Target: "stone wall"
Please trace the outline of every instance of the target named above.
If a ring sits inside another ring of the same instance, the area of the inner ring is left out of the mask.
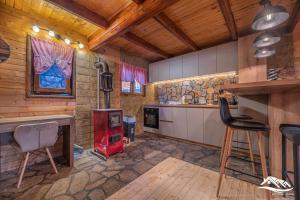
[[[197,103],[206,104],[208,99],[208,93],[212,93],[218,96],[219,92],[220,85],[232,83],[236,83],[237,79],[236,75],[223,75],[225,76],[207,77],[201,78],[194,80],[189,80],[172,82],[168,83],[168,82],[156,85],[157,89],[158,96],[159,102],[164,103],[176,102],[181,103],[183,97],[190,103]]]

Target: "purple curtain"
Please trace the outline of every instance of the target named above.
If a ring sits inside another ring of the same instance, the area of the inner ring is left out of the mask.
[[[145,85],[147,82],[147,70],[145,68],[139,67],[135,67],[134,74],[134,79],[139,83],[143,85]]]
[[[121,63],[121,81],[127,82],[131,82],[134,81],[134,66],[127,63]]]
[[[128,82],[132,82],[135,80],[141,84],[144,85],[147,83],[147,70],[144,68],[131,65],[132,64],[124,63],[122,61],[121,66],[121,81]]]
[[[74,49],[72,47],[47,40],[44,40],[32,37],[31,40],[32,49],[34,58],[33,59],[33,67],[34,65],[35,74],[40,74],[47,70],[54,64],[56,64],[62,71],[64,75],[68,78],[70,78],[72,74],[72,64]]]

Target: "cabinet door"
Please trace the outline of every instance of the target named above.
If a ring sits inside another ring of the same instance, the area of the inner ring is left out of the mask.
[[[201,108],[188,108],[187,111],[187,124],[188,136],[188,140],[192,141],[197,142],[203,143],[204,124],[203,123],[203,109]]]
[[[159,120],[169,121],[173,121],[173,111],[172,107],[159,107]]]
[[[219,109],[207,108],[205,108],[204,111],[204,143],[207,144],[221,147],[222,146],[225,132],[225,126],[221,120],[219,112]]]
[[[182,78],[183,69],[182,62],[182,56],[180,56],[170,59],[169,63],[170,65],[170,79],[175,79]]]
[[[228,43],[217,46],[217,72],[219,73],[223,72],[236,71],[238,66],[238,55],[237,42],[232,42]]]
[[[169,62],[168,60],[164,60],[164,61],[159,62],[158,67],[158,80],[160,81],[169,80],[170,78],[170,71]]]
[[[149,65],[149,82],[153,82],[158,81],[158,76],[159,72],[158,69],[158,65],[157,63],[153,63]]]
[[[173,125],[174,137],[182,139],[188,139],[187,134],[187,115],[186,108],[179,108],[173,107]]]
[[[197,76],[198,74],[198,52],[195,52],[191,53],[183,55],[183,77],[188,77]]]
[[[173,126],[173,122],[166,121],[160,120],[159,123],[159,133],[163,135],[174,137]]]
[[[210,48],[199,51],[199,75],[202,75],[213,74],[217,72],[217,48],[215,47],[211,47],[213,48]]]

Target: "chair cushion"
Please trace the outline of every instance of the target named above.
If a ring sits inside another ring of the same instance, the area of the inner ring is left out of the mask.
[[[290,140],[294,143],[296,144],[300,144],[300,125],[286,124],[281,124],[280,127],[280,129],[282,133],[286,138]]]
[[[233,121],[229,122],[228,126],[237,129],[253,131],[259,131],[268,132],[270,131],[269,127],[265,124],[258,122],[251,121],[235,120],[231,120]]]

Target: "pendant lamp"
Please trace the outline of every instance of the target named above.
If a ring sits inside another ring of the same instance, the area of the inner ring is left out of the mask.
[[[279,42],[281,39],[279,35],[273,32],[267,32],[260,34],[254,41],[253,46],[256,48],[260,48],[270,46],[275,44]]]
[[[270,1],[268,0],[261,0],[260,4],[263,6],[263,10],[255,17],[252,23],[252,29],[255,30],[260,31],[270,29],[275,27],[283,23],[289,18],[289,14],[286,9],[282,6],[278,5],[272,5]]]
[[[256,58],[265,58],[271,56],[275,54],[275,49],[272,47],[263,47],[265,48],[258,49],[256,50],[255,55]]]

